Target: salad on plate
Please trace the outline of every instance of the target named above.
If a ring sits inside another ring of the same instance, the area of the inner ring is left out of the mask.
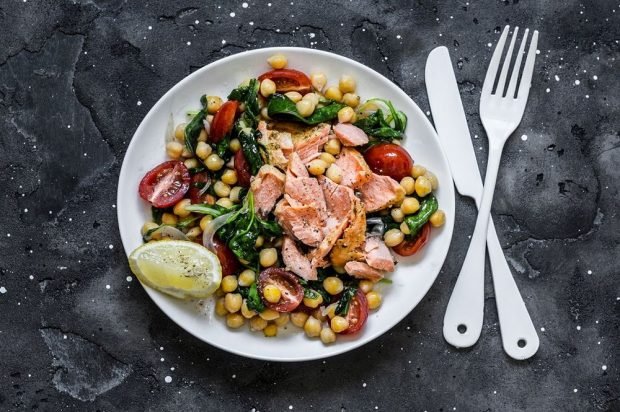
[[[180,299],[201,299],[215,295],[215,313],[223,317],[229,328],[237,329],[248,323],[250,330],[272,337],[290,322],[311,337],[319,337],[324,344],[335,342],[338,335],[352,335],[363,329],[370,311],[379,309],[383,297],[374,285],[389,282],[389,274],[395,270],[395,256],[412,256],[428,243],[431,230],[442,226],[446,219],[433,193],[439,184],[433,172],[414,162],[412,156],[400,144],[407,128],[407,117],[388,101],[377,96],[361,102],[354,77],[343,75],[336,85],[328,85],[325,73],[307,73],[287,67],[287,58],[278,53],[267,60],[273,69],[240,84],[225,98],[203,94],[198,109],[187,113],[187,121],[176,125],[171,114],[165,134],[168,159],[145,174],[139,184],[138,195],[152,206],[152,219],[142,226],[143,244],[129,255],[131,269],[144,284]]]

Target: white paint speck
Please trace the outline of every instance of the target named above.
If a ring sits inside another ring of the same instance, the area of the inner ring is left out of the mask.
[[[242,3],[242,8],[248,8],[248,6],[249,6],[247,2],[243,2],[245,3]]]
[[[105,289],[110,289],[111,287],[109,284],[105,286],[107,288]]]
[[[521,140],[524,141],[526,141],[528,138],[528,136],[524,134],[524,135],[521,136]]]
[[[187,46],[189,46],[191,45],[191,41],[187,41],[186,45],[187,43]]]
[[[148,30],[152,30],[152,26],[148,26]]]
[[[427,111],[426,114],[428,116],[430,116],[431,112],[430,114],[430,111]]]
[[[536,54],[539,55],[540,54],[540,50],[536,50]]]
[[[576,330],[580,331],[581,330],[581,326],[578,325],[576,328]]]
[[[253,20],[252,22],[251,20],[248,24],[251,26],[255,25],[254,24]]]
[[[195,23],[197,25],[200,23],[199,20],[195,20],[194,24]]]
[[[162,357],[161,359],[160,357],[160,361],[163,362],[166,360]]]
[[[487,45],[489,48],[492,47],[492,43],[488,43]]]
[[[236,379],[236,374],[233,374],[232,377],[232,379]]]
[[[226,40],[223,39],[221,42],[222,44],[226,44]]]
[[[167,383],[171,383],[172,381],[172,377],[168,376],[167,375],[164,379],[165,382]]]
[[[231,16],[229,17],[235,17],[236,16],[235,12],[231,12],[229,15]]]
[[[598,80],[598,76],[596,75],[595,75],[591,78],[594,80]]]
[[[573,390],[574,393],[577,393],[578,391],[577,387],[576,389],[575,387]]]
[[[34,278],[33,274],[32,276],[31,274],[29,277],[30,280],[33,280]]]
[[[591,275],[593,273],[592,270],[588,270],[587,273],[587,274]]]
[[[127,282],[132,282],[132,278],[133,279],[131,276],[127,276],[126,279]]]
[[[0,294],[4,294],[7,293],[7,289],[3,286],[1,287],[0,288]]]
[[[575,80],[574,84],[577,85],[581,84],[580,83],[580,80]]]
[[[546,329],[543,327],[541,327],[540,330],[541,332],[545,332]]]
[[[142,104],[142,102],[141,101],[137,101],[137,106],[141,106]]]
[[[396,37],[397,39],[401,39],[402,38],[401,35],[397,35]]]
[[[11,234],[9,233],[7,233],[7,237],[11,237]]]
[[[364,382],[362,385],[363,388],[364,386],[364,388],[368,385]]]
[[[549,93],[550,92],[550,88],[546,88],[546,92]]]
[[[560,79],[558,75],[555,75],[554,77],[556,81],[559,81]]]
[[[607,366],[606,365],[602,365],[602,367],[601,367],[603,371],[606,371],[607,370]]]
[[[67,339],[67,335],[63,335],[63,339],[67,340],[65,339]]]
[[[292,410],[293,409],[293,405],[289,405],[289,410]]]
[[[109,249],[113,249],[114,247],[111,243],[108,247]]]

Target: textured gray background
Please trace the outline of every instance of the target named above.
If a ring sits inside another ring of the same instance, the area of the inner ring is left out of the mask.
[[[617,1],[584,2],[494,1],[393,2],[301,1],[242,2],[93,0],[89,1],[0,0],[0,183],[3,191],[0,219],[0,410],[168,410],[295,411],[620,410],[620,367],[619,196],[620,168],[618,48],[620,6]],[[459,352],[445,343],[440,332],[444,311],[475,221],[473,203],[457,198],[457,221],[450,253],[438,280],[424,300],[406,319],[384,336],[356,351],[323,361],[294,364],[265,363],[230,355],[194,339],[166,318],[130,276],[118,234],[115,205],[117,177],[125,149],[139,122],[161,95],[190,72],[224,56],[263,46],[292,45],[329,50],[356,59],[386,75],[413,97],[424,111],[428,110],[423,75],[427,52],[441,44],[450,48],[480,162],[484,166],[487,143],[477,115],[480,88],[493,45],[505,23],[541,30],[539,54],[527,109],[522,124],[506,146],[494,203],[498,232],[540,336],[541,348],[533,360],[513,362],[502,352],[492,287],[488,281],[484,330],[477,346]]]

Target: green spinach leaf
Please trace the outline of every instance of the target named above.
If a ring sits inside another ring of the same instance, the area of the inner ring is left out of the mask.
[[[195,153],[195,151],[198,141],[199,136],[201,131],[204,127],[204,120],[206,115],[204,110],[201,110],[196,113],[192,119],[185,128],[185,146],[191,153]]]
[[[205,204],[193,204],[186,207],[187,211],[209,215],[215,218],[238,209],[240,207],[237,205],[235,205],[230,208],[226,208],[222,206],[214,204],[215,205]]]
[[[301,116],[297,110],[296,105],[291,99],[284,95],[276,93],[270,99],[268,105],[268,113],[270,117],[301,122],[310,125],[315,125],[321,123],[330,121],[337,117],[339,110],[345,107],[345,105],[334,101],[328,101],[325,106],[315,109],[311,116],[305,117]]]
[[[335,312],[338,315],[346,315],[348,312],[351,300],[355,294],[358,288],[347,286],[342,293],[341,297],[336,307]]]

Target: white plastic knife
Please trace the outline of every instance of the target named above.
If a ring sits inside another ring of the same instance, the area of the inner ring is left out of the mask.
[[[473,198],[479,207],[483,189],[483,185],[477,162],[448,49],[444,46],[433,49],[428,57],[425,72],[426,85],[433,118],[443,149],[447,156],[457,190],[461,195]],[[493,277],[496,302],[504,350],[511,357],[518,360],[527,359],[535,354],[539,346],[539,339],[527,309],[508,266],[491,218],[488,229],[487,242]],[[456,347],[469,347],[476,343],[480,335],[483,322],[484,300],[484,276],[480,276],[481,284],[473,284],[457,280],[448,305],[444,319],[443,331],[446,341]]]

